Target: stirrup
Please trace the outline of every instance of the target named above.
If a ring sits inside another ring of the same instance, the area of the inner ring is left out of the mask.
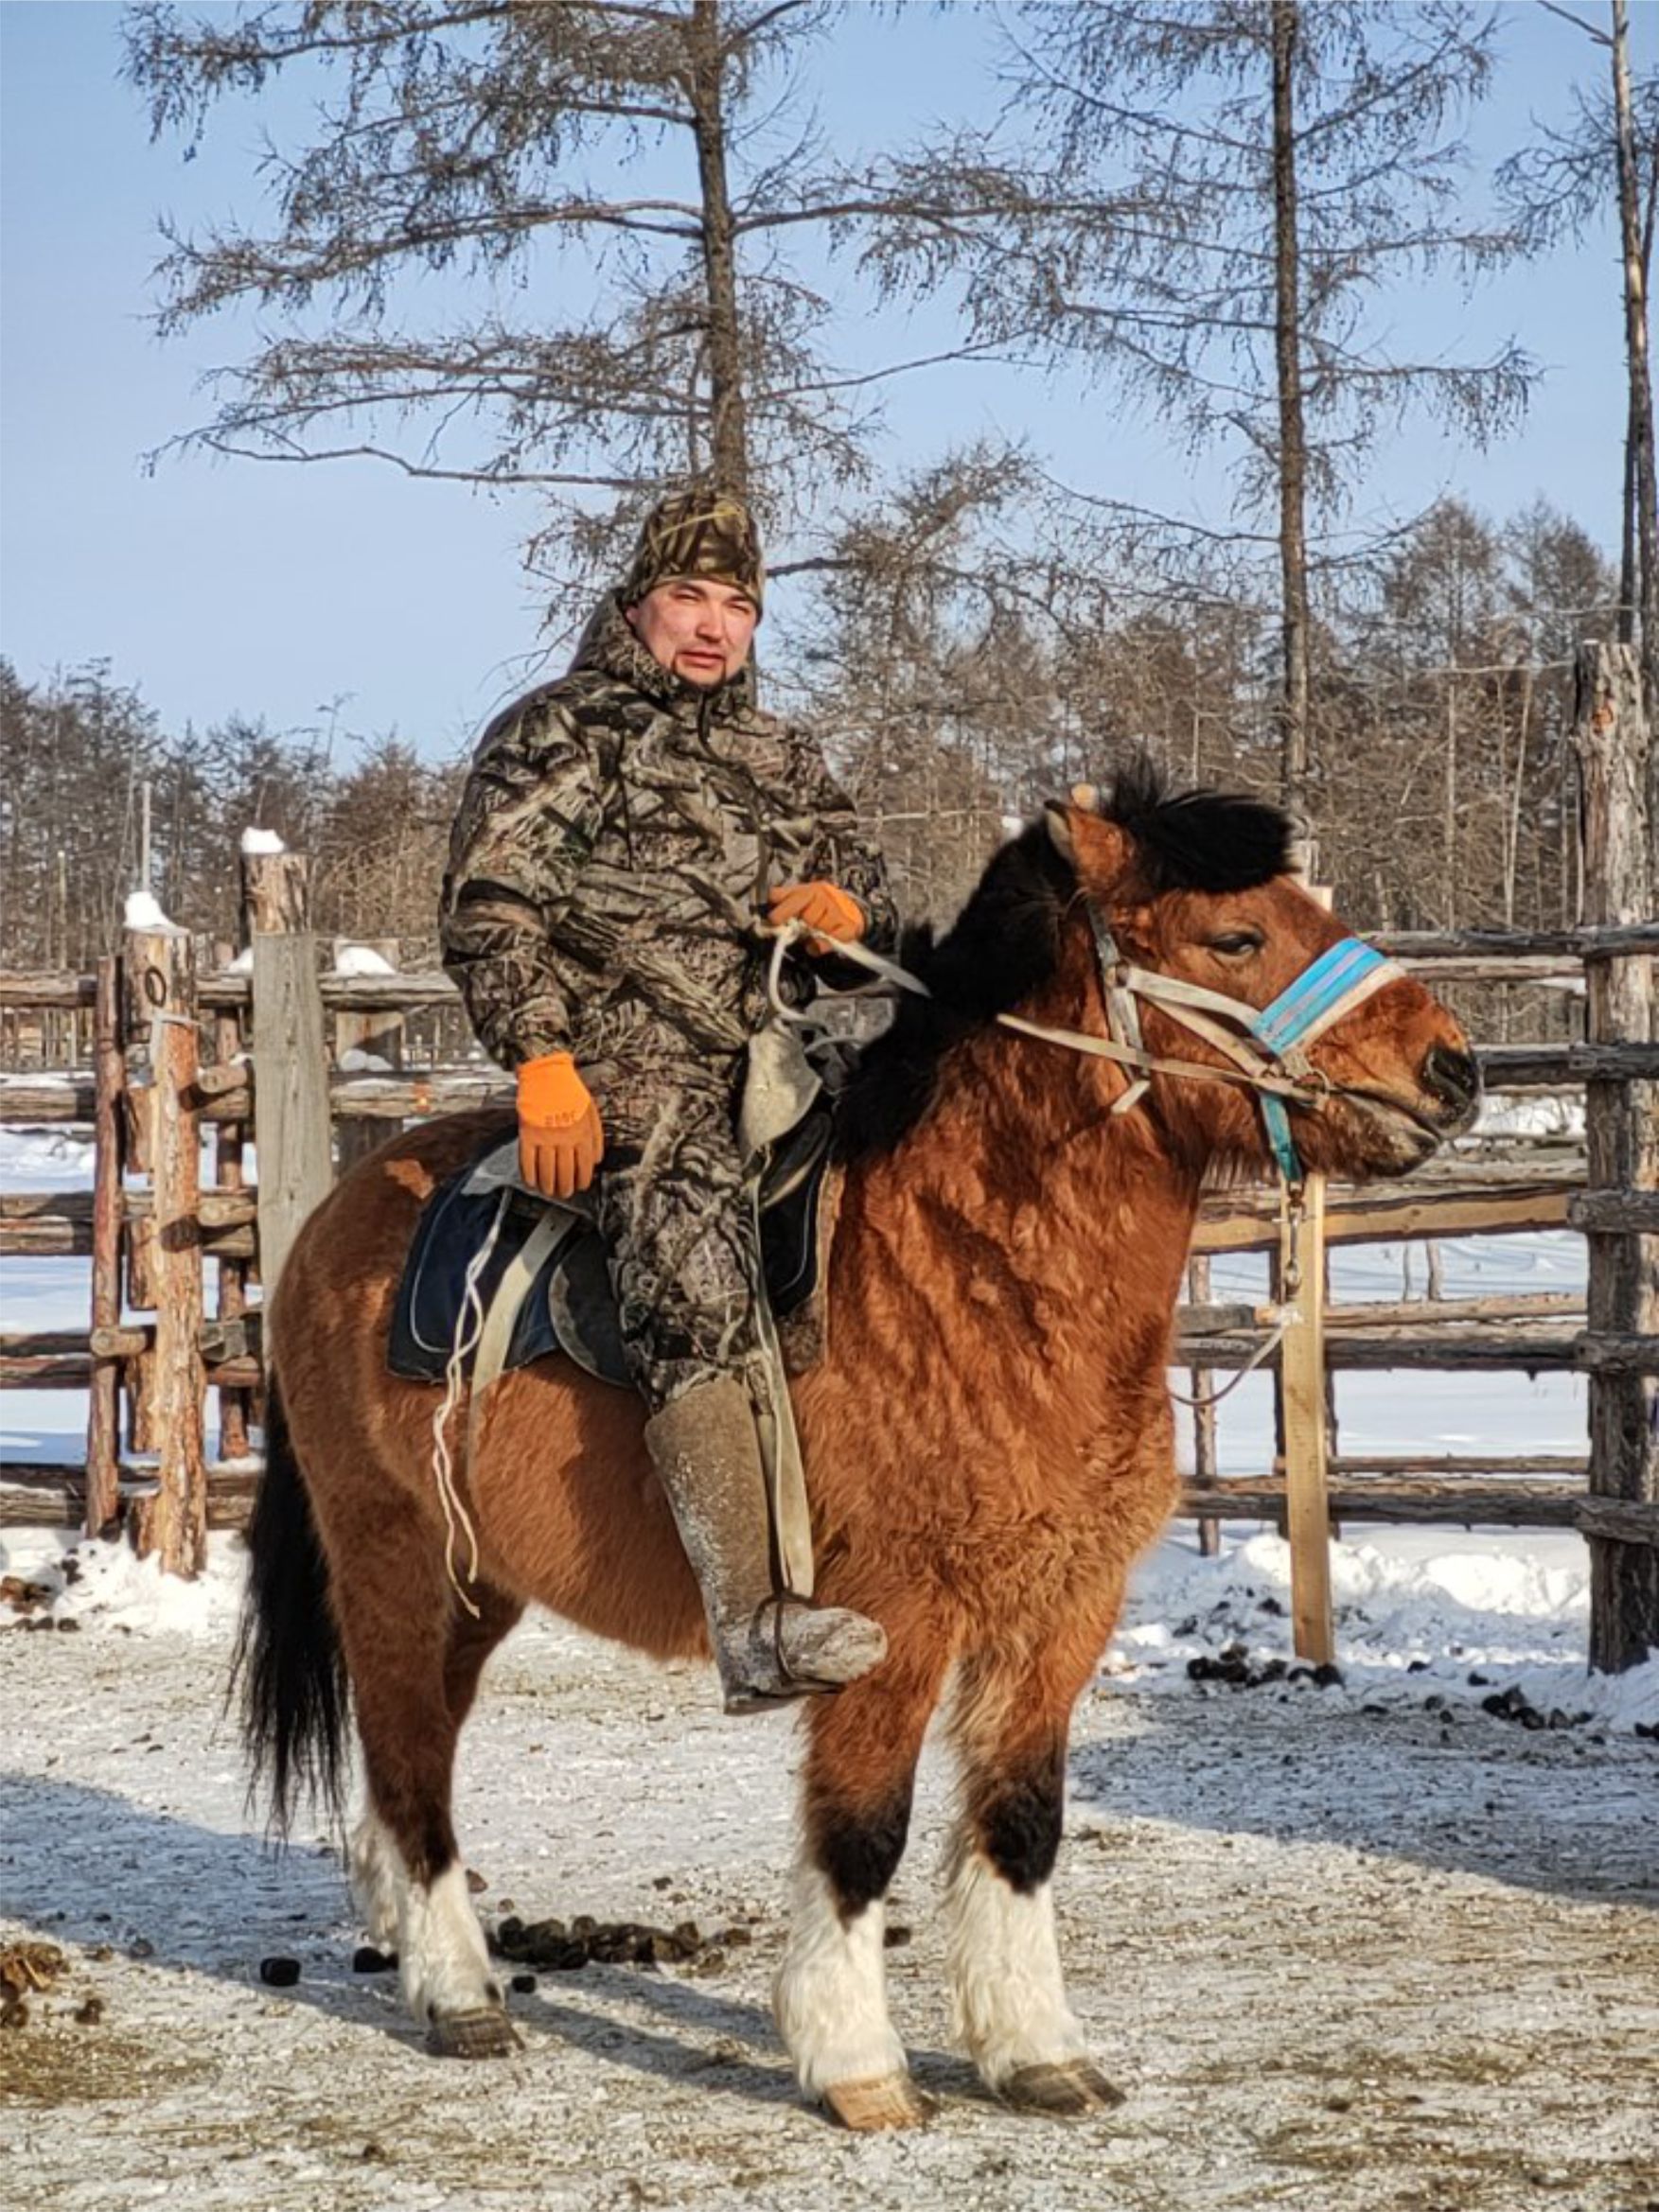
[[[805,1696],[834,1694],[869,1673],[887,1654],[887,1637],[880,1625],[849,1608],[818,1606],[795,1592],[786,1590],[762,1603],[737,1635],[718,1637],[716,1646],[727,1714],[741,1714],[790,1703]],[[816,1655],[787,1652],[791,1630],[805,1630],[809,1641],[814,1627],[821,1629],[826,1648]],[[807,1671],[812,1658],[835,1662],[821,1674]]]

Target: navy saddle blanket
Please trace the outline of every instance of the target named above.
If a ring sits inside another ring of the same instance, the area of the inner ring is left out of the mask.
[[[408,1379],[441,1382],[457,1338],[467,1270],[488,1235],[503,1195],[498,1187],[468,1193],[465,1187],[479,1161],[502,1142],[498,1137],[437,1189],[423,1211],[399,1285],[387,1357],[391,1373]],[[596,1378],[624,1386],[629,1380],[602,1239],[591,1219],[572,1209],[564,1234],[543,1262],[516,1317],[504,1368],[515,1369],[555,1351],[564,1351]],[[782,1320],[805,1303],[817,1286],[817,1202],[829,1159],[831,1116],[817,1110],[778,1144],[762,1184],[761,1239],[768,1301],[774,1318]],[[480,1274],[477,1290],[485,1311],[504,1273],[545,1210],[535,1199],[513,1189],[491,1256]]]

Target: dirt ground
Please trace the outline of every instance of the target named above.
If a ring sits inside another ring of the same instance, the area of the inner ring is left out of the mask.
[[[721,1721],[698,1673],[658,1670],[537,1624],[499,1655],[465,1749],[462,1829],[486,1922],[574,1915],[697,1927],[705,1943],[692,1965],[546,1971],[510,2000],[524,2044],[514,2060],[472,2066],[427,2059],[388,1975],[353,1972],[354,1928],[334,1850],[307,1833],[278,1857],[245,1815],[236,1738],[221,1712],[226,1640],[8,1628],[0,1636],[6,1804],[0,1836],[0,1940],[56,1944],[66,1963],[0,2040],[7,2198],[17,2204],[315,2212],[629,2212],[639,2206],[977,2212],[1025,2206],[1157,2212],[1659,2212],[1659,1747],[1579,1728],[1531,1732],[1483,1712],[1340,1708],[1313,1689],[1206,1687],[1156,1695],[1103,1682],[1080,1710],[1058,1902],[1073,2001],[1126,2104],[1086,2124],[1016,2118],[988,2100],[948,2044],[935,1902],[946,1797],[933,1754],[892,1914],[909,1936],[890,1952],[895,2018],[941,2110],[924,2133],[852,2139],[800,2104],[768,2018],[791,1844],[791,1720]],[[291,1989],[262,1986],[258,1965],[274,1955],[299,1962]]]

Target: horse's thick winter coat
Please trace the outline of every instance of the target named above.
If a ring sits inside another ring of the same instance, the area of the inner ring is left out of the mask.
[[[961,2034],[989,2084],[1045,2111],[1093,2109],[1107,2098],[1063,1994],[1050,1913],[1070,1711],[1112,1632],[1131,1562],[1159,1529],[1176,1492],[1165,1363],[1201,1179],[1218,1167],[1262,1170],[1264,1140],[1247,1090],[1161,1076],[1129,1114],[1111,1115],[1121,1072],[993,1026],[1000,1009],[1102,1035],[1105,1027],[1085,899],[1095,901],[1129,959],[1263,1007],[1344,931],[1283,873],[1286,826],[1265,806],[1199,795],[1169,800],[1142,777],[1125,781],[1104,808],[1062,808],[998,854],[954,931],[906,948],[936,997],[905,1004],[891,1035],[870,1054],[841,1127],[846,1176],[830,1263],[826,1356],[795,1388],[823,1598],[882,1622],[890,1657],[865,1680],[811,1707],[796,1922],[778,1987],[778,2017],[804,2087],[858,2125],[917,2116],[881,1991],[881,1903],[904,1847],[919,1746],[947,1680],[964,1790],[949,1894],[953,1993]],[[477,1115],[432,1124],[391,1144],[340,1185],[297,1240],[274,1302],[274,1357],[293,1452],[274,1455],[256,1519],[251,1735],[275,1762],[279,1794],[337,1747],[343,1678],[349,1677],[374,1819],[364,1891],[402,1898],[406,1986],[443,2048],[501,2047],[494,1985],[446,1920],[438,1967],[426,1931],[451,1911],[453,1747],[488,1652],[533,1600],[589,1629],[667,1658],[703,1649],[700,1601],[643,1448],[641,1406],[556,1362],[506,1376],[493,1390],[466,1488],[480,1541],[476,1620],[458,1605],[446,1574],[444,1519],[430,1470],[435,1391],[385,1374],[385,1337],[399,1266],[420,1205],[490,1126]],[[1312,1050],[1331,1095],[1292,1118],[1306,1165],[1348,1176],[1403,1172],[1471,1118],[1474,1073],[1456,1023],[1413,981],[1398,979],[1334,1026]],[[1206,1050],[1148,1008],[1147,1045],[1191,1060]]]

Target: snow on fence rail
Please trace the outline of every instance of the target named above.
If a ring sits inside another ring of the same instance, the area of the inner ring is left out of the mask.
[[[1297,1376],[1270,1350],[1279,1450],[1265,1477],[1221,1478],[1204,1414],[1184,1506],[1212,1531],[1219,1517],[1279,1518],[1289,1525],[1302,1601],[1294,1605],[1298,1650],[1329,1657],[1322,1552],[1332,1519],[1577,1526],[1594,1545],[1592,1660],[1609,1669],[1638,1662],[1659,1640],[1659,1480],[1650,1415],[1659,1348],[1649,1290],[1659,1219],[1659,1044],[1652,1043],[1651,971],[1659,922],[1639,920],[1601,859],[1619,844],[1597,808],[1595,758],[1586,761],[1588,878],[1604,887],[1605,921],[1567,932],[1392,934],[1377,941],[1435,982],[1585,977],[1592,1036],[1580,1045],[1491,1046],[1479,1054],[1490,1091],[1587,1089],[1587,1156],[1440,1160],[1403,1185],[1319,1192],[1302,1257]],[[243,916],[251,955],[199,968],[193,940],[147,908],[95,975],[0,975],[0,1009],[92,1011],[93,1069],[0,1077],[0,1121],[92,1123],[97,1143],[95,1189],[0,1196],[0,1256],[85,1255],[92,1260],[88,1331],[0,1335],[0,1386],[88,1390],[85,1462],[8,1468],[0,1482],[0,1523],[52,1520],[100,1530],[118,1518],[173,1571],[194,1571],[208,1528],[244,1518],[257,1466],[246,1448],[262,1380],[259,1308],[249,1299],[333,1176],[407,1119],[513,1098],[511,1081],[491,1068],[401,1068],[406,1017],[455,1003],[448,977],[392,971],[384,942],[322,974],[308,921],[309,868],[304,856],[256,848],[243,852]],[[1362,1369],[1567,1369],[1590,1376],[1589,1454],[1347,1455],[1330,1448],[1329,1376]],[[1589,1239],[1589,1293],[1332,1306],[1324,1295],[1326,1248],[1333,1245],[1567,1227]],[[1280,1198],[1262,1189],[1205,1202],[1175,1352],[1200,1381],[1260,1358],[1271,1321],[1263,1308],[1209,1302],[1208,1264],[1215,1254],[1281,1250]],[[219,1393],[221,1462],[206,1464],[204,1399]],[[212,1181],[199,1181],[203,1136],[212,1141]],[[215,1261],[215,1312],[205,1312],[206,1261]],[[1620,676],[1597,664],[1598,702]],[[258,1185],[245,1179],[249,1143],[258,1155]]]

